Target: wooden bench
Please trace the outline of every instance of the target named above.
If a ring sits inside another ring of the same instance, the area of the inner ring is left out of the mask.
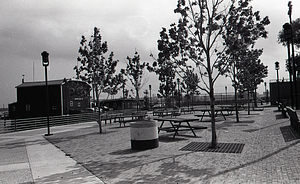
[[[298,116],[295,110],[294,110],[290,107],[286,107],[287,112],[290,119],[291,126],[299,133],[300,128],[300,124]]]
[[[283,117],[287,117],[286,113],[287,111],[286,106],[284,102],[280,102],[276,101],[276,102],[278,105],[278,110],[281,111]]]

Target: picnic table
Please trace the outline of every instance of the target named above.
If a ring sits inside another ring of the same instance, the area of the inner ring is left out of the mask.
[[[102,119],[100,120],[105,122],[106,125],[108,120],[109,121],[111,125],[112,121],[112,120],[116,121],[117,117],[122,116],[123,116],[123,113],[108,114],[107,113],[103,114],[102,114],[100,118]]]
[[[187,112],[191,114],[191,113],[195,113],[195,111],[193,107],[189,107],[191,108],[181,108],[181,113],[182,111],[185,115],[185,112]]]
[[[157,110],[153,111],[153,116],[163,117],[166,116],[172,116],[170,117],[175,116],[179,116],[180,114],[180,110],[178,109],[165,109],[163,110]]]
[[[198,126],[191,126],[189,122],[198,121],[198,118],[155,118],[153,119],[161,122],[161,123],[158,129],[158,133],[161,131],[159,130],[163,130],[167,132],[174,132],[173,138],[175,138],[176,135],[178,135],[178,131],[192,131],[193,135],[196,136],[194,130],[199,129],[205,129],[208,127]],[[163,127],[165,121],[169,122],[171,126],[165,127]],[[188,125],[183,125],[183,123],[185,123]]]
[[[124,115],[116,116],[115,118],[115,122],[121,123],[120,124],[120,128],[121,126],[122,122],[125,128],[125,124],[129,122],[132,122],[142,120],[148,115],[144,113],[137,113],[135,114],[128,115]]]
[[[215,117],[219,116],[218,115],[218,114],[223,115],[221,116],[225,119],[223,120],[226,120],[225,114],[222,112],[227,112],[227,115],[231,115],[233,110],[232,109],[228,109],[218,108],[216,109],[215,110]],[[211,115],[211,109],[199,109],[198,111],[204,112],[201,114],[196,114],[193,116],[200,117],[201,117],[200,121],[202,121],[204,116],[205,116],[205,115],[207,112],[210,117]]]

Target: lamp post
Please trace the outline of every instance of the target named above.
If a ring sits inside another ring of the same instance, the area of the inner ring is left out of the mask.
[[[227,106],[227,86],[225,86],[225,102]]]
[[[49,53],[46,52],[48,51],[44,51],[41,53],[42,57],[42,63],[45,68],[45,75],[46,91],[46,107],[47,123],[47,129],[48,131],[46,135],[45,133],[45,136],[49,136],[53,134],[50,134],[49,116],[49,98],[48,89],[47,72],[47,67],[49,64]]]
[[[275,69],[277,72],[277,82],[278,92],[278,96],[277,101],[280,102],[280,94],[279,79],[279,75],[278,70],[280,69],[279,64],[279,63],[277,60],[275,63]]]
[[[149,87],[149,92],[150,98],[149,98],[150,110],[152,106],[151,105],[151,90],[152,86],[150,84]]]
[[[296,100],[296,110],[298,107],[298,103],[297,92],[296,75],[295,66],[294,68],[295,63],[293,61],[293,66],[291,66],[290,49],[290,41],[292,40],[292,36],[291,31],[292,33],[292,28],[290,24],[289,23],[285,23],[283,26],[285,39],[287,43],[288,58],[289,74],[290,79],[291,97],[291,106],[294,107],[293,96],[293,83],[294,85],[295,90],[296,96],[295,94]],[[292,76],[291,72],[292,72],[291,70],[293,70],[293,75],[293,79],[292,81]]]

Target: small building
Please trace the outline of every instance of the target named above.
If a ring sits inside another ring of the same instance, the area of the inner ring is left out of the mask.
[[[118,99],[112,99],[100,100],[100,104],[109,108],[110,109],[114,110],[129,109],[136,109],[137,105],[137,103],[136,99],[124,99],[120,98]],[[140,99],[140,107],[141,109],[144,105],[144,100],[142,99]]]
[[[64,115],[72,113],[77,113],[90,107],[90,93],[91,87],[87,83],[80,81],[76,81],[63,79],[61,80],[56,80],[48,81],[49,107],[49,115],[51,116]],[[16,85],[17,93],[17,102],[9,104],[9,117],[12,119],[47,116],[46,109],[46,86],[45,81],[40,81],[38,82],[25,82],[17,86]]]
[[[278,82],[275,80],[273,80],[269,82],[270,88],[270,99],[271,105],[276,105],[276,101],[285,102],[287,106],[288,105],[291,105],[291,99],[292,99],[294,104],[295,104],[295,94],[293,91],[293,98],[290,97],[292,96],[291,93],[292,89],[294,92],[294,83],[289,83],[291,82],[287,80],[283,80]],[[297,86],[298,100],[298,104],[300,104],[300,81],[297,81]]]

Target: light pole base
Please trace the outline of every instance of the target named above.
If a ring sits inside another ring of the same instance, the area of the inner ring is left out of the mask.
[[[54,134],[52,134],[46,134],[43,136],[50,136]]]

